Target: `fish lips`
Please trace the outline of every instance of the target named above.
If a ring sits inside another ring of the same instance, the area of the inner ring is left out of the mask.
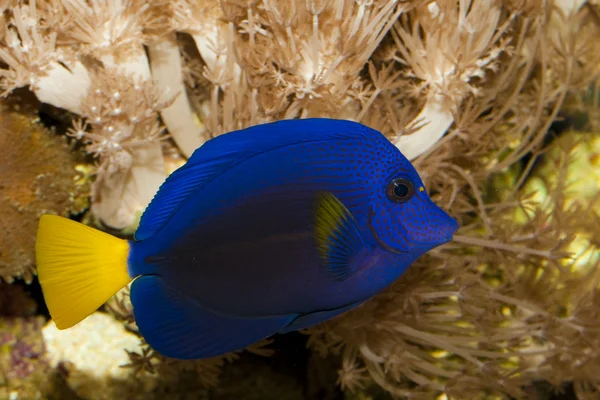
[[[436,228],[436,239],[429,241],[411,241],[411,246],[418,248],[423,248],[432,249],[439,246],[452,241],[454,235],[459,228],[459,224],[457,220],[448,215],[440,226]]]
[[[368,225],[373,236],[380,246],[387,251],[397,254],[404,254],[408,253],[412,250],[418,249],[424,252],[444,244],[452,240],[454,234],[459,229],[459,225],[458,221],[450,216],[445,212],[439,208],[440,214],[435,229],[432,240],[412,239],[414,240],[407,239],[408,248],[403,249],[397,248],[386,243],[384,239],[380,237],[373,223],[373,219],[375,212],[372,206],[369,212],[369,218]]]

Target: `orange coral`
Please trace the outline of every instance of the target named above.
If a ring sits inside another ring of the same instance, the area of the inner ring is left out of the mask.
[[[35,270],[35,261],[34,248],[38,217],[43,213],[52,213],[66,215],[73,206],[77,191],[75,161],[64,138],[56,137],[35,120],[32,115],[26,115],[11,111],[0,112],[0,213],[2,217],[0,221],[0,277],[8,281],[21,276],[27,281],[31,280]]]

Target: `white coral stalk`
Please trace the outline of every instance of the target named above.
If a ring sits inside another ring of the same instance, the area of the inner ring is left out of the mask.
[[[101,170],[94,188],[92,208],[93,213],[105,224],[112,227],[121,229],[133,227],[136,221],[152,199],[166,175],[162,151],[159,142],[145,143],[129,152],[121,152],[116,156],[123,158],[118,167],[112,170]]]
[[[91,85],[91,78],[89,72],[81,62],[76,61],[69,64],[68,69],[61,64],[57,62],[48,65],[44,75],[38,79],[36,84],[32,88],[37,97],[40,101],[72,112],[78,114],[81,112],[81,104],[88,92]]]
[[[114,54],[105,54],[100,57],[100,59],[105,66],[116,71],[122,75],[131,77],[133,81],[147,81],[151,79],[150,67],[143,47],[141,45],[129,50],[127,58],[117,60]]]
[[[560,8],[567,16],[576,12],[584,5],[586,1],[584,0],[556,0],[555,2],[556,6]]]
[[[474,2],[470,0],[460,0],[457,8],[456,2],[445,0],[438,0],[416,8],[413,27],[406,23],[397,23],[394,37],[404,62],[411,67],[413,76],[422,82],[420,89],[427,94],[427,102],[413,122],[423,127],[409,136],[400,136],[394,142],[409,159],[414,159],[426,151],[444,135],[454,121],[452,113],[460,104],[467,94],[478,95],[478,89],[472,80],[485,78],[487,72],[496,68],[499,58],[505,47],[500,38],[506,27],[498,25],[502,6],[495,0],[482,0]]]
[[[97,195],[92,197],[92,209],[94,213],[103,223],[112,227],[121,229],[133,226],[143,211],[148,205],[166,177],[164,161],[160,142],[155,140],[147,140],[129,149],[127,155],[123,154],[122,157],[132,158],[130,162],[114,164],[119,167],[110,171],[104,171],[104,176],[95,184],[98,188]],[[111,67],[121,75],[127,77],[133,82],[148,82],[151,77],[148,60],[141,45],[136,49],[132,49],[130,56],[117,63],[113,54],[103,54],[101,58],[105,66]],[[138,120],[130,121],[132,128],[132,137],[142,137],[141,127]]]
[[[443,136],[454,122],[454,118],[451,110],[440,97],[432,93],[418,115],[412,123],[422,125],[419,130],[410,135],[402,136],[398,137],[394,143],[409,160],[412,160],[424,153]]]
[[[88,99],[86,113],[96,117],[91,118],[92,132],[85,132],[82,136],[91,143],[88,147],[88,151],[92,151],[100,157],[101,165],[92,198],[92,211],[105,224],[118,229],[133,227],[139,216],[147,206],[166,177],[165,166],[160,142],[156,139],[163,130],[156,123],[156,113],[162,104],[152,105],[152,96],[144,93],[148,91],[149,81],[140,80],[137,85],[128,82],[135,82],[134,77],[108,73],[108,79],[115,78],[114,82],[105,82],[105,91],[96,89],[93,94],[93,98]],[[108,105],[101,109],[94,105],[102,103]]]
[[[212,93],[213,105],[217,105],[217,99],[228,84],[239,83],[241,78],[241,68],[234,60],[231,47],[232,39],[231,25],[222,20],[224,16],[220,7],[182,0],[173,2],[174,17],[173,27],[176,31],[190,33],[206,66],[205,75],[216,85]],[[161,111],[161,115],[172,137],[183,154],[188,157],[209,138],[205,125],[198,123],[199,119],[192,108],[185,88],[180,55],[174,33],[161,38],[149,46],[153,77],[161,89],[176,92],[177,97],[169,107]],[[236,128],[233,115],[226,110],[222,112],[213,108],[207,111],[212,115],[208,120],[212,125],[209,129],[213,134]],[[227,128],[216,125],[220,114],[228,121]],[[224,96],[231,100],[233,93],[223,92]]]
[[[102,163],[92,198],[92,211],[104,224],[121,229],[132,226],[151,200],[166,176],[160,141],[154,140],[155,132],[148,135],[144,132],[156,117],[154,107],[147,103],[143,92],[151,78],[150,67],[143,46],[143,18],[149,7],[145,2],[136,0],[121,0],[89,2],[81,0],[64,0],[67,9],[76,22],[66,34],[79,43],[82,52],[90,54],[100,61],[109,73],[105,75],[107,81],[104,86],[96,85],[96,91],[107,91],[104,96],[95,94],[87,100],[87,113],[81,113],[86,117],[96,116],[100,121],[90,120],[91,124],[102,128],[99,155]],[[108,107],[103,114],[95,113],[95,109],[102,108],[100,102],[113,102],[112,107]],[[125,96],[124,91],[129,93],[124,102],[120,96]],[[101,147],[105,141],[113,145]],[[114,85],[115,81],[121,81],[121,85]],[[138,98],[139,105],[132,104]]]
[[[182,65],[179,48],[175,39],[175,35],[173,34],[162,38],[151,44],[148,48],[153,78],[156,84],[157,89],[175,93],[176,97],[172,104],[160,111],[161,116],[169,132],[184,155],[189,158],[194,150],[201,146],[206,140],[204,128],[195,123],[196,119],[187,96],[182,70]]]
[[[209,128],[215,134],[220,134],[239,127],[234,114],[234,106],[237,96],[236,89],[244,85],[241,68],[234,58],[232,46],[234,33],[234,27],[232,23],[224,23],[215,18],[210,24],[206,24],[201,34],[191,34],[206,65],[204,76],[213,83],[213,89],[211,93],[211,101],[210,118],[207,122],[212,124]],[[222,108],[218,110],[219,96],[223,96]]]
[[[0,47],[0,59],[8,65],[8,69],[0,71],[3,86],[7,92],[22,86],[30,86],[41,101],[76,113],[80,113],[80,103],[87,93],[91,83],[91,79],[87,70],[82,63],[69,57],[65,57],[65,53],[57,50],[56,33],[43,31],[39,26],[40,17],[35,0],[32,0],[29,5],[22,5],[12,8],[12,17],[6,26],[4,45]]]

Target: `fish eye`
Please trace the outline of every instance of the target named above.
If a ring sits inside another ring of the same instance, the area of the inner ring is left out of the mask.
[[[413,196],[414,192],[414,187],[412,183],[408,180],[404,178],[396,178],[391,180],[387,187],[386,194],[389,199],[395,202],[401,203],[409,200]]]

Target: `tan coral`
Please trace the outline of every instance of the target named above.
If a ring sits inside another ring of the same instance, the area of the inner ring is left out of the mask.
[[[201,3],[179,0],[173,5],[173,28],[190,34],[201,61],[201,71],[195,71],[210,87],[208,100],[191,98],[192,110],[185,101],[180,104],[180,115],[193,121],[193,112],[201,114],[205,131],[203,139],[249,125],[285,118],[301,118],[332,115],[361,120],[360,103],[350,95],[350,89],[354,87],[361,71],[399,14],[411,6],[394,1],[358,1],[307,2],[294,0],[245,3],[225,1],[220,8]],[[177,143],[184,143],[182,137],[198,137],[198,129],[188,122],[188,133],[179,125],[173,133]],[[161,66],[157,73],[165,74],[169,66]],[[194,149],[183,147],[184,154],[188,154]],[[198,144],[198,138],[190,143]],[[166,122],[168,128],[174,124]]]
[[[163,128],[156,119],[157,112],[168,104],[169,98],[158,92],[147,80],[133,79],[105,70],[97,71],[93,76],[96,83],[81,104],[82,115],[87,117],[85,121],[77,120],[68,134],[85,143],[87,151],[100,159],[92,197],[92,210],[102,223],[118,229],[130,228],[153,197],[166,175],[161,145],[159,138],[163,132]]]
[[[97,217],[106,224],[116,228],[125,228],[133,225],[165,178],[164,165],[160,165],[162,156],[160,143],[154,139],[158,126],[150,133],[148,124],[140,126],[135,118],[125,122],[116,110],[103,116],[102,121],[95,121],[96,115],[86,106],[99,89],[111,91],[115,88],[105,84],[129,79],[130,90],[137,91],[140,99],[146,99],[142,88],[149,84],[150,70],[142,44],[147,39],[143,27],[155,19],[147,2],[133,0],[88,2],[76,0],[32,1],[8,8],[2,17],[6,29],[0,48],[0,57],[8,67],[0,72],[5,93],[22,86],[29,86],[40,100],[75,113],[93,123],[101,123],[107,127],[118,125],[144,143],[132,148],[123,149],[116,158],[95,152],[100,163],[98,179],[94,187],[95,204],[101,201],[101,205],[94,208]],[[147,109],[140,109],[144,119],[152,118],[157,126],[157,111],[148,103]],[[135,168],[128,164],[124,159],[135,161]],[[110,134],[105,140],[112,143],[114,138]],[[146,81],[146,85],[138,86],[135,82]],[[95,135],[103,135],[104,131],[95,131]],[[98,109],[104,106],[100,103],[96,103]],[[123,195],[126,201],[121,208]],[[145,105],[135,102],[137,107]]]
[[[414,121],[423,127],[413,134],[398,137],[394,142],[409,159],[413,159],[428,149],[443,136],[454,121],[454,116],[467,94],[478,95],[480,91],[479,84],[485,81],[487,76],[498,70],[502,55],[513,50],[518,43],[511,43],[506,34],[513,23],[514,16],[504,16],[501,4],[495,0],[485,0],[475,1],[466,0],[458,2],[442,1],[431,2],[416,8],[410,15],[410,20],[406,14],[395,26],[394,35],[399,54],[399,60],[409,66],[410,70],[409,74],[420,81],[418,89],[428,100]]]
[[[600,360],[598,350],[598,275],[597,244],[578,241],[580,237],[593,237],[597,229],[597,213],[581,205],[581,201],[566,200],[574,187],[568,166],[569,156],[580,156],[566,147],[555,149],[561,162],[550,162],[552,176],[544,179],[554,184],[545,190],[549,200],[560,207],[549,209],[536,204],[528,191],[519,193],[519,188],[530,178],[536,162],[541,155],[547,129],[554,120],[568,91],[598,76],[598,66],[586,61],[579,49],[592,45],[592,41],[574,41],[568,26],[563,26],[564,37],[549,36],[540,14],[531,14],[533,19],[516,21],[518,26],[526,22],[531,27],[521,31],[527,38],[517,50],[525,59],[508,75],[492,74],[493,82],[500,76],[500,85],[482,85],[479,96],[473,93],[455,114],[457,128],[428,151],[417,164],[435,201],[449,208],[464,226],[454,242],[433,251],[413,265],[395,285],[357,310],[313,330],[309,339],[313,348],[322,351],[344,352],[340,383],[356,391],[364,381],[372,381],[397,397],[426,398],[434,397],[479,398],[485,393],[526,399],[525,387],[535,380],[546,380],[556,387],[571,380],[580,396],[597,396],[600,386],[595,374]],[[594,174],[587,174],[581,187],[595,187]],[[499,173],[512,178],[501,185],[493,185]],[[525,219],[514,218],[520,208],[529,210]],[[558,12],[551,7],[537,10],[541,14]],[[533,156],[527,163],[520,164],[527,153]],[[510,65],[511,60],[503,59],[501,66]],[[482,187],[495,194],[488,198]],[[592,204],[599,199],[596,191]]]

